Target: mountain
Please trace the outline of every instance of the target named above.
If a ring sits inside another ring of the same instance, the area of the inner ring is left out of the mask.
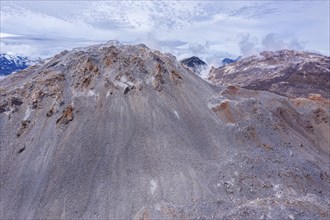
[[[28,67],[36,62],[35,60],[32,60],[25,56],[21,55],[11,55],[3,53],[1,54],[0,55],[0,76],[5,76],[10,74],[14,72],[22,70]]]
[[[264,90],[273,92],[281,95],[297,97],[306,97],[312,93],[320,94],[326,98],[330,98],[330,57],[325,56],[318,54],[306,52],[301,52],[291,50],[266,51],[256,55],[242,59],[240,61],[218,68],[214,68],[210,71],[209,78],[214,84],[231,85],[236,85],[244,88],[256,90]]]
[[[241,59],[241,56],[240,56],[235,59],[225,58],[222,60],[222,64],[224,65],[228,65],[228,64],[236,62]]]
[[[265,91],[254,91],[232,86],[212,85],[185,68],[171,55],[153,51],[145,46],[104,44],[62,52],[41,64],[9,76],[0,81],[0,196],[0,219],[210,219],[330,219],[329,125],[330,105],[329,100],[316,95],[302,98],[289,98]]]
[[[206,69],[207,68],[207,64],[202,60],[199,58],[195,56],[192,57],[188,58],[187,58],[180,61],[185,67],[198,74],[200,74],[202,70]]]

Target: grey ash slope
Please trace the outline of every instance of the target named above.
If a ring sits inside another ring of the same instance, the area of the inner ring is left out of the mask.
[[[281,219],[291,217],[329,219],[329,157],[328,138],[329,102],[318,97],[290,99],[266,92],[257,92],[231,87],[216,87],[204,81],[184,67],[171,56],[152,51],[144,46],[115,46],[106,44],[61,53],[46,63],[8,77],[0,82],[0,133],[1,184],[0,219],[40,218],[45,219],[91,218],[96,219],[164,219],[193,218],[266,218]]]
[[[212,82],[227,85],[237,85],[249,89],[270,91],[282,95],[294,97],[305,97],[310,93],[320,94],[326,98],[330,98],[330,57],[324,56],[319,54],[289,50],[273,51],[265,51],[259,54],[239,60],[239,61],[226,66],[211,70],[209,78]]]

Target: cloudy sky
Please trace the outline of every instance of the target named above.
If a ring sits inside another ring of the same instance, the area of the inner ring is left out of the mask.
[[[186,1],[54,1],[1,1],[0,15],[1,19],[0,42],[1,52],[18,53],[34,57],[49,57],[62,50],[105,42],[111,40],[118,40],[122,43],[129,44],[143,43],[152,48],[172,53],[180,59],[192,55],[200,56],[209,62],[213,62],[225,57],[247,56],[262,50],[275,50],[285,48],[313,51],[329,55],[329,7],[329,0],[317,1]]]

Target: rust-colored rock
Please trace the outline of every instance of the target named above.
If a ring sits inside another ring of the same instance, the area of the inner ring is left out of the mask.
[[[171,80],[176,84],[180,83],[182,79],[181,75],[177,72],[175,70],[171,70],[170,75]]]
[[[60,118],[58,118],[56,122],[57,124],[60,123],[67,124],[74,119],[73,110],[75,109],[70,105],[68,106],[67,106],[65,110],[63,112]]]
[[[235,120],[232,113],[230,108],[230,104],[229,101],[223,101],[218,105],[212,108],[212,110],[218,114],[222,117],[224,117],[227,122],[230,123],[235,123]]]

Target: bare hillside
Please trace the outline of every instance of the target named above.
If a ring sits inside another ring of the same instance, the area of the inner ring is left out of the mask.
[[[300,98],[288,98],[265,91],[253,91],[231,86],[214,86],[204,81],[183,66],[171,55],[153,51],[143,45],[132,46],[105,44],[60,53],[42,65],[34,66],[10,76],[0,82],[0,219],[216,219],[330,219],[329,120],[329,100],[317,95]]]

